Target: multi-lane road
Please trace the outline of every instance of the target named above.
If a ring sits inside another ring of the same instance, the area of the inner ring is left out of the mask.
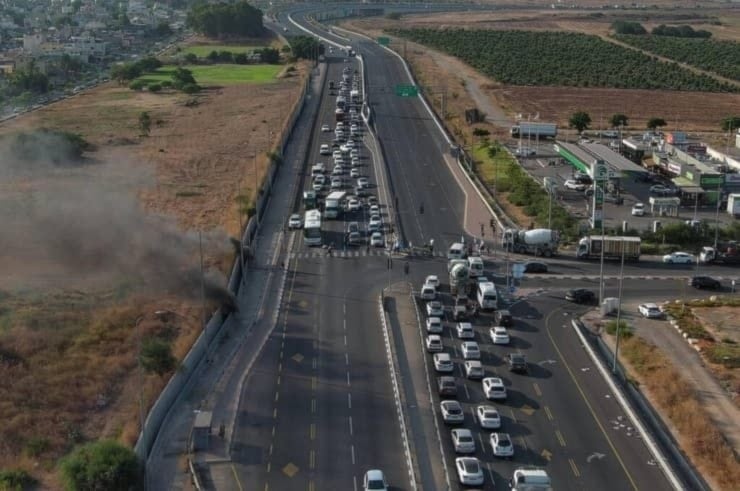
[[[381,468],[394,489],[412,489],[379,311],[379,296],[384,286],[404,275],[397,259],[390,270],[384,251],[364,246],[349,249],[342,243],[348,219],[366,225],[365,211],[346,218],[325,222],[327,241],[335,243],[335,253],[305,246],[298,231],[290,256],[288,279],[277,325],[247,378],[234,436],[234,489],[360,489],[365,470]],[[510,307],[517,320],[512,331],[515,341],[511,348],[494,347],[487,339],[488,318],[476,322],[476,338],[482,347],[487,376],[502,376],[509,387],[510,397],[500,408],[518,453],[512,462],[494,460],[484,435],[476,431],[478,455],[488,470],[486,489],[505,487],[513,469],[523,464],[545,467],[559,489],[670,489],[670,485],[639,435],[619,425],[626,418],[585,354],[568,321],[583,310],[562,301],[562,289],[595,282],[599,263],[551,260],[551,275],[523,279],[519,288],[543,291]],[[418,98],[398,98],[393,87],[410,82],[400,60],[369,40],[355,37],[350,42],[364,60],[365,86],[378,141],[365,128],[360,167],[381,202],[386,237],[391,237],[389,224],[409,243],[421,245],[433,238],[439,251],[462,236],[466,199],[444,157],[450,148]],[[324,88],[306,164],[330,160],[319,155],[319,145],[331,139],[319,129],[324,123],[333,125],[334,99]],[[676,282],[626,280],[625,296],[675,297]],[[625,273],[635,277],[688,276],[693,272],[643,263],[625,266]],[[336,52],[326,58],[326,80],[340,80],[344,67],[361,70],[358,61]],[[479,384],[458,376],[470,429],[475,428],[469,409],[484,400]],[[502,356],[513,349],[525,353],[533,367],[530,375],[514,375],[507,372]],[[411,261],[412,284],[418,285],[426,274],[446,275],[444,260]],[[399,363],[409,372],[400,374],[401,382],[433,368],[426,354],[413,363]],[[448,430],[440,427],[445,462],[454,475]],[[504,263],[500,255],[487,264],[490,275],[500,281]],[[457,355],[459,341],[453,336],[450,322],[445,333],[446,350]],[[344,46],[350,43],[324,30],[319,34]],[[416,448],[415,452],[430,452],[437,436],[427,435],[428,449]],[[317,30],[297,14],[295,20],[308,29]],[[607,276],[616,275],[616,265],[608,264]],[[279,25],[290,26],[290,21],[282,14]],[[719,268],[720,274],[733,275],[734,270]],[[405,344],[406,349],[422,349],[420,345]],[[437,481],[435,489],[445,489],[445,483]],[[612,295],[613,281],[606,289]]]

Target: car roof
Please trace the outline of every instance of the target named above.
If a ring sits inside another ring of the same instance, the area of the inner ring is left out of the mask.
[[[368,470],[366,473],[366,477],[371,480],[382,480],[384,479],[384,475],[382,471],[377,469],[371,469],[373,470]]]
[[[647,303],[642,305],[645,307],[648,308],[658,308],[657,304],[653,303]]]

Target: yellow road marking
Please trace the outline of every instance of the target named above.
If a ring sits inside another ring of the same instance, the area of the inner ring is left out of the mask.
[[[314,482],[313,480],[310,480],[308,486],[308,490],[311,491],[315,491],[315,487]]]
[[[565,447],[566,445],[564,438],[559,430],[556,430],[555,433],[558,440],[561,445],[561,446]]]
[[[317,385],[317,378],[316,376],[312,376],[312,390],[314,390],[315,392]]]
[[[312,398],[311,403],[311,412],[314,413],[316,412],[317,405],[316,403],[316,399],[314,398]]]
[[[265,483],[264,491],[269,491],[269,484],[267,483]],[[268,471],[269,473],[269,470]]]
[[[243,488],[238,477],[234,464],[231,465],[232,472],[238,488],[240,490],[238,491],[243,491]]]
[[[271,469],[271,461],[268,461],[267,468],[267,473],[269,473]],[[267,487],[267,484],[266,485]]]
[[[274,401],[277,403],[279,399],[279,394],[276,390]]]
[[[273,413],[273,418],[276,419],[277,417],[277,408],[274,408]]]
[[[549,328],[549,322],[551,317],[562,310],[562,308],[557,308],[550,312],[545,321],[546,332],[561,361],[566,368],[571,378],[581,395],[595,422],[604,436],[611,449],[632,487],[636,491],[639,489],[622,459],[597,416],[594,410],[577,380],[571,368],[554,340]],[[577,468],[573,468],[577,471]]]
[[[296,465],[292,463],[288,463],[282,470],[283,473],[289,477],[294,477],[294,476],[299,470],[299,469]]]
[[[548,406],[544,406],[544,409],[548,419],[551,421],[553,420],[553,417],[551,412]]]
[[[314,469],[316,464],[315,451],[311,449],[310,454],[309,463],[309,467],[310,469]]]
[[[541,452],[541,456],[547,460],[549,462],[552,456],[552,453],[546,449],[545,449]]]
[[[281,377],[282,376],[278,375],[277,380],[277,385],[280,385],[281,381]]]
[[[573,472],[576,477],[580,477],[580,473],[573,459],[569,459],[569,462]]]
[[[310,426],[310,439],[313,440],[315,439],[316,433],[316,426],[313,422]]]

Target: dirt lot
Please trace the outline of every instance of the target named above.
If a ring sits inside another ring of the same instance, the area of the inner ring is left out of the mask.
[[[135,92],[112,82],[0,125],[0,135],[46,127],[80,134],[96,148],[80,163],[10,161],[4,151],[0,155],[0,222],[4,224],[0,260],[0,416],[0,468],[22,466],[40,480],[45,489],[61,488],[53,473],[57,458],[78,442],[105,436],[133,444],[138,432],[138,404],[137,347],[140,339],[166,339],[180,360],[201,330],[200,283],[198,251],[202,234],[210,311],[226,299],[224,285],[234,257],[229,237],[238,235],[240,218],[237,206],[238,195],[253,197],[255,184],[261,181],[268,158],[303,87],[308,66],[297,63],[296,70],[267,84],[207,88],[199,95]],[[144,402],[149,406],[166,381],[166,376],[145,375]],[[138,114],[148,110],[153,123],[150,137],[139,136]],[[54,141],[43,152],[54,155]]]

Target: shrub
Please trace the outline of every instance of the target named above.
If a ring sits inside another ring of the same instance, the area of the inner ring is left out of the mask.
[[[129,89],[138,91],[142,91],[146,86],[147,85],[144,81],[140,80],[134,80],[128,85]]]
[[[706,356],[712,363],[721,364],[730,369],[740,368],[740,346],[733,342],[724,342],[716,343],[708,348],[705,352]]]
[[[628,325],[625,320],[619,320],[619,334],[620,338],[624,339],[628,339],[633,336],[634,333],[632,327]],[[617,320],[611,320],[606,323],[605,329],[608,334],[616,336],[617,332]]]
[[[130,449],[114,441],[108,440],[93,442],[79,447],[61,461],[60,468],[65,490],[92,490],[127,491],[133,488],[137,488],[140,484],[141,470],[136,454]]]
[[[153,93],[156,93],[161,91],[162,89],[162,85],[159,83],[153,83],[148,86],[148,90]]]
[[[36,480],[29,475],[25,470],[19,469],[2,469],[0,472],[0,490],[5,491],[21,491],[30,487],[35,484]]]
[[[202,89],[201,88],[198,84],[194,84],[190,83],[192,84],[185,84],[181,89],[184,93],[189,94],[193,94],[198,92]]]
[[[172,353],[170,344],[159,339],[151,339],[146,341],[142,347],[140,358],[142,367],[149,372],[155,373],[161,376],[171,371],[175,368],[177,362]]]
[[[34,458],[38,457],[42,454],[49,448],[50,444],[48,439],[43,437],[31,437],[26,443],[24,447],[24,454],[30,457]]]

